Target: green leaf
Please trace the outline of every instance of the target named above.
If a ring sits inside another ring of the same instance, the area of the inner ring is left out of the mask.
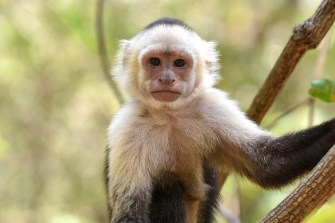
[[[320,80],[313,80],[311,83],[311,87],[309,91],[309,93],[312,97],[317,98],[323,101],[328,102],[335,102],[335,82],[326,79],[322,79]]]

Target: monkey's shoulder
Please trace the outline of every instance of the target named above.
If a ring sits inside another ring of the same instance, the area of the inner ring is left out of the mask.
[[[227,119],[228,120],[232,120],[236,118],[240,119],[241,118],[245,118],[245,115],[241,110],[237,102],[236,101],[229,98],[227,93],[221,90],[214,88],[212,88],[207,90],[200,96],[199,100],[198,105],[197,105],[204,117],[211,119],[215,119],[218,121]]]

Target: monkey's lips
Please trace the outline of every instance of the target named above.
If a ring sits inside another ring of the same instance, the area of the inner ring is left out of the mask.
[[[174,91],[170,91],[164,90],[166,91],[155,91],[151,92],[151,94],[155,100],[161,101],[164,102],[171,102],[176,100],[180,97],[181,93],[179,92]]]

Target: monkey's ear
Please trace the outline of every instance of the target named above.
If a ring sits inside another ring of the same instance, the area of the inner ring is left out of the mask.
[[[131,40],[130,42],[130,40],[122,39],[124,40],[120,40],[119,43],[119,50],[122,51],[127,51],[127,48],[129,48]]]
[[[136,51],[135,53],[133,48],[134,48],[132,40],[121,40],[119,44],[119,50],[116,56],[116,58],[111,73],[112,78],[121,86],[125,87],[126,88],[128,93],[132,94],[136,90],[134,86],[136,86],[136,81],[137,75],[131,72],[135,70],[139,70],[133,67],[136,66],[136,63],[133,63],[133,57],[136,56]]]
[[[129,54],[128,53],[130,46],[130,41],[128,40],[120,40],[119,45],[119,49],[116,55],[113,67],[111,71],[111,76],[117,81],[119,81],[125,74],[125,69],[127,66],[128,58]]]
[[[218,73],[220,68],[219,61],[219,54],[216,48],[217,45],[216,42],[210,41],[205,41],[205,45],[204,49],[206,49],[205,54],[205,61],[209,75],[213,82],[214,84],[220,77],[220,75]]]
[[[131,41],[123,39],[125,40],[120,40],[119,43],[119,51],[117,57],[117,58],[121,60],[118,62],[122,62],[123,67],[127,61],[126,61],[128,53],[130,46],[130,42]]]

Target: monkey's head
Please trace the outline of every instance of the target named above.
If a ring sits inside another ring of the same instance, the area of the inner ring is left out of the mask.
[[[213,86],[218,78],[217,71],[219,67],[218,62],[218,54],[215,48],[215,43],[206,41],[202,39],[188,26],[180,20],[168,18],[162,18],[150,24],[130,40],[122,40],[120,44],[120,49],[117,58],[115,66],[112,72],[122,86],[125,86],[129,93],[134,97],[153,107],[160,107],[164,106],[173,107],[179,106],[186,103],[203,91]]]

